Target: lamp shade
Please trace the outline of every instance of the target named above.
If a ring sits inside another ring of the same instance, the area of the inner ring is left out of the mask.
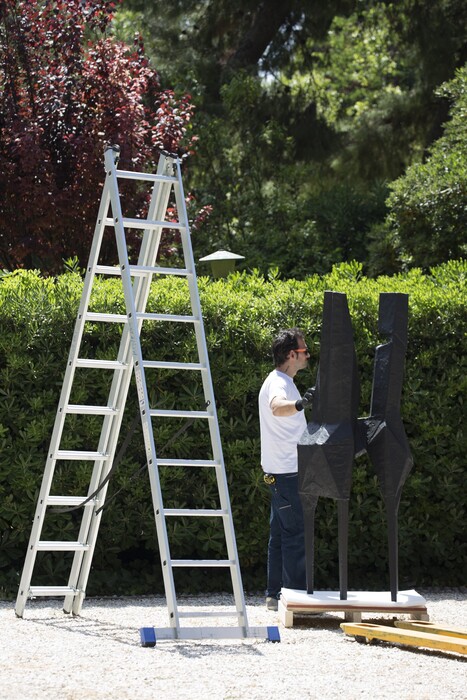
[[[199,262],[209,262],[211,265],[212,274],[214,278],[227,277],[229,273],[234,272],[236,261],[244,258],[244,256],[233,253],[229,251],[220,250],[199,259]]]

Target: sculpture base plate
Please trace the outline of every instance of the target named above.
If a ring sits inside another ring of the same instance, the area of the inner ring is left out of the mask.
[[[414,590],[399,591],[397,595],[397,601],[391,601],[391,592],[348,591],[346,600],[340,600],[340,592],[330,591],[315,591],[312,595],[300,590],[282,588],[278,608],[279,620],[286,627],[293,627],[294,615],[314,614],[334,612],[345,612],[345,621],[360,622],[362,613],[369,613],[400,614],[409,615],[412,619],[429,620],[425,599]]]

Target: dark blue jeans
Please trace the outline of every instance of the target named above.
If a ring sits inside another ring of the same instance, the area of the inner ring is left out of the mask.
[[[304,525],[302,508],[298,492],[298,473],[291,474],[275,474],[275,483],[269,486],[271,496],[270,534],[268,548],[267,587],[266,596],[277,597],[282,587],[302,590],[306,590],[305,546],[304,537]]]

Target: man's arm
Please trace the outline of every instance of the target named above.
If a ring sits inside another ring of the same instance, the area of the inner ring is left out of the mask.
[[[271,402],[270,405],[273,415],[278,417],[287,416],[295,415],[298,411],[296,407],[296,402],[294,401],[287,400],[274,397]]]
[[[270,405],[273,415],[278,417],[285,416],[291,416],[309,406],[312,402],[315,391],[314,387],[307,389],[303,397],[303,398],[297,401],[283,399],[276,397],[273,398]]]

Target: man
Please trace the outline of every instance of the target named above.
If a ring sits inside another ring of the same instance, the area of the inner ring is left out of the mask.
[[[275,368],[265,380],[259,394],[259,408],[261,443],[261,463],[264,473],[264,479],[270,488],[271,498],[270,531],[268,551],[266,605],[269,610],[277,610],[281,587],[306,590],[305,552],[303,514],[298,489],[297,444],[307,425],[303,409],[311,404],[315,389],[308,389],[302,399],[293,379],[297,372],[306,368],[310,354],[306,346],[303,333],[297,327],[280,331],[272,346]]]

